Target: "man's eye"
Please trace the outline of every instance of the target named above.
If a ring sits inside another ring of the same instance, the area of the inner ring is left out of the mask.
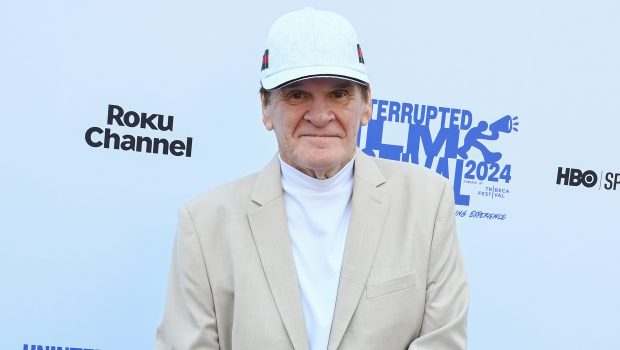
[[[302,99],[304,97],[302,93],[300,92],[292,92],[287,96],[291,99]]]
[[[336,98],[342,98],[348,96],[348,92],[344,90],[338,90],[333,92],[333,96]]]

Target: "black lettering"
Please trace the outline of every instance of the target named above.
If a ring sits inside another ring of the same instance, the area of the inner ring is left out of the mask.
[[[588,170],[584,172],[583,171],[583,175],[581,179],[581,183],[586,187],[590,188],[594,186],[598,182],[598,178],[597,174],[593,171],[592,170]]]
[[[146,146],[146,150],[144,150],[148,153],[151,153],[152,149],[152,140],[148,137],[137,136],[136,141],[136,151],[141,153],[142,149],[143,142],[145,142]]]
[[[564,181],[563,185],[568,185],[570,170],[570,168],[566,168],[566,169],[564,172],[562,167],[558,167],[557,177],[556,182],[557,185],[560,185],[562,178]]]
[[[138,114],[134,111],[130,111],[124,114],[124,121],[126,125],[126,126],[133,127],[137,126],[140,122],[140,118]]]
[[[121,149],[126,151],[131,150],[131,151],[135,151],[135,138],[131,135],[124,135],[123,137],[123,141],[121,144]]]
[[[570,179],[569,186],[578,186],[581,184],[581,180],[582,172],[578,169],[570,169]]]
[[[153,153],[157,153],[156,154],[159,152],[159,145],[162,144],[163,144],[163,149],[162,147],[163,154],[168,154],[169,144],[168,140],[164,139],[155,138],[153,144]]]
[[[105,131],[104,142],[104,148],[110,148],[110,139],[114,139],[114,149],[119,149],[120,137],[117,133],[112,133],[110,129],[106,127]]]
[[[120,126],[124,126],[123,121],[122,123],[121,117],[123,116],[124,112],[122,107],[115,105],[109,105],[108,108],[108,113],[107,124],[109,125],[113,125],[113,122],[117,122],[115,123]]]
[[[183,154],[183,150],[185,149],[185,145],[182,141],[178,140],[175,140],[170,143],[170,153],[176,156],[182,156]]]
[[[167,117],[167,122],[164,126],[164,122],[163,117],[161,114],[160,117],[158,119],[158,126],[159,130],[164,131],[173,131],[173,122],[174,116],[171,116],[171,115]]]
[[[186,152],[186,157],[191,157],[192,149],[192,141],[193,141],[192,137],[187,137]]]
[[[157,130],[157,128],[153,122],[154,119],[163,117],[162,115],[158,114],[151,114],[151,115],[147,117],[147,113],[141,113],[140,126],[142,128],[146,128],[147,124],[152,130]]]
[[[92,134],[95,133],[102,134],[103,132],[104,131],[100,128],[96,127],[91,127],[86,131],[85,136],[85,140],[88,145],[92,147],[99,147],[103,144],[102,143],[101,141],[94,142],[92,139]]]
[[[606,182],[604,186],[605,190],[616,190],[616,189],[620,183],[620,173],[607,172],[605,176]]]
[[[614,174],[610,172],[607,172],[605,176],[605,183],[604,187],[607,191],[608,190],[612,189],[613,185],[613,176]]]

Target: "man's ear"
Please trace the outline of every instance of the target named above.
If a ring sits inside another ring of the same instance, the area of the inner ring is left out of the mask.
[[[362,114],[361,123],[362,126],[367,125],[370,120],[372,116],[372,103],[371,92],[371,88],[372,87],[368,86],[367,91],[367,99],[364,101],[367,101],[364,106],[364,110]]]
[[[273,129],[273,123],[270,117],[269,116],[267,105],[265,99],[265,97],[261,94],[262,115],[262,121],[265,127],[268,131],[272,131]]]

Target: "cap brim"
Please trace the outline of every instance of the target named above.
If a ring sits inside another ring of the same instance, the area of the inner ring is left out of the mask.
[[[361,84],[368,85],[369,83],[367,74],[353,69],[342,67],[319,66],[319,67],[314,66],[312,67],[302,67],[289,69],[275,73],[261,80],[261,86],[267,90],[274,90],[280,88],[297,81],[314,78],[323,77],[329,77],[350,80]]]

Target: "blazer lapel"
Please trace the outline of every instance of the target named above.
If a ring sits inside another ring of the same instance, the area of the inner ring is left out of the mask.
[[[352,199],[352,211],[341,271],[338,292],[328,346],[329,350],[337,349],[351,320],[360,299],[370,271],[381,235],[383,225],[387,211],[389,197],[378,188],[385,180],[380,171],[368,156],[357,150],[354,168],[354,183]]]
[[[294,348],[298,350],[308,350],[308,342],[297,276],[291,248],[281,183],[280,166],[277,154],[272,161],[258,174],[251,200],[259,206],[248,213],[248,217],[254,239],[266,277],[280,315]]]

